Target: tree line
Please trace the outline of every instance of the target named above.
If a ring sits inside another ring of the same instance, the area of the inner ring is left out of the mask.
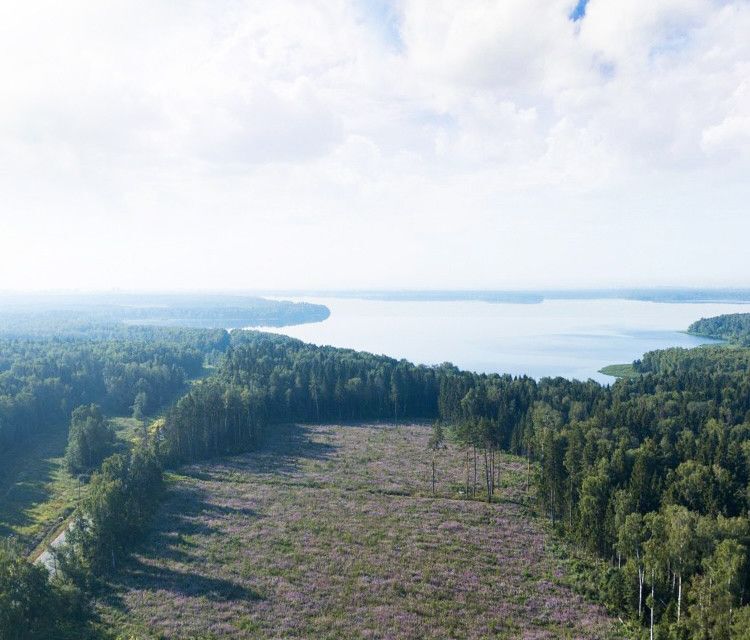
[[[330,315],[329,308],[319,304],[267,299],[255,296],[208,294],[133,294],[121,293],[99,294],[71,294],[51,296],[40,294],[0,294],[0,333],[8,335],[59,335],[63,331],[79,333],[86,324],[86,332],[108,330],[117,331],[123,327],[122,323],[133,325],[151,325],[160,327],[237,328],[252,326],[281,326],[323,321]]]
[[[65,542],[53,550],[56,570],[51,577],[45,566],[31,563],[9,539],[0,543],[0,637],[4,640],[62,640],[102,637],[101,630],[96,627],[89,597],[98,590],[101,576],[116,568],[118,562],[143,536],[160,499],[163,488],[163,476],[161,464],[148,441],[142,441],[131,450],[107,457],[92,476],[85,496],[77,507],[72,522],[66,532]]]
[[[199,373],[205,359],[214,358],[230,344],[227,331],[118,326],[58,325],[52,323],[42,332],[0,337],[0,450],[17,448],[34,436],[48,437],[56,430],[68,430],[68,444],[65,457],[67,467],[73,474],[93,474],[67,534],[66,543],[58,549],[58,570],[51,579],[45,566],[32,564],[19,546],[9,539],[0,543],[0,639],[55,639],[99,637],[90,610],[90,594],[96,587],[96,578],[113,565],[143,533],[161,494],[162,480],[161,464],[147,438],[133,449],[113,455],[115,436],[103,412],[138,413],[140,419],[184,390],[186,379]]]
[[[323,422],[357,420],[431,419],[437,415],[442,370],[454,368],[417,366],[405,361],[346,349],[319,347],[280,335],[244,331],[232,333],[232,346],[227,350],[215,375],[195,385],[167,414],[157,442],[160,453],[170,463],[187,462],[221,454],[245,451],[256,446],[262,440],[264,429],[269,425],[287,422]]]

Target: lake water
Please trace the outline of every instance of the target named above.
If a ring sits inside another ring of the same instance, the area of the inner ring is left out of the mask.
[[[332,313],[324,322],[263,330],[286,334],[314,344],[351,348],[427,364],[436,364],[448,361],[461,368],[481,372],[527,374],[534,377],[559,376],[610,383],[614,379],[597,372],[608,364],[632,362],[646,351],[674,346],[693,347],[710,341],[681,333],[696,319],[720,314],[750,311],[749,305],[713,303],[660,303],[613,299],[591,300],[549,300],[536,304],[489,303],[476,301],[391,301],[362,299],[305,297],[292,300],[326,304]]]

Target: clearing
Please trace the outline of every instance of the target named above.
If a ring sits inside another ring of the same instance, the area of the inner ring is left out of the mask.
[[[263,451],[190,466],[171,476],[169,493],[146,542],[110,581],[110,593],[97,605],[102,618],[126,637],[149,638],[354,638],[621,638],[621,624],[571,590],[565,580],[562,562],[550,550],[552,542],[543,524],[524,507],[525,461],[502,455],[502,480],[497,504],[461,499],[464,477],[463,456],[454,450],[438,454],[438,498],[430,494],[429,426],[360,425],[356,426],[282,426]]]

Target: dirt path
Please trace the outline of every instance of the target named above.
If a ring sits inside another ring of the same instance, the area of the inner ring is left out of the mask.
[[[55,575],[57,571],[57,564],[54,556],[53,551],[65,542],[67,535],[72,523],[69,518],[55,533],[54,536],[50,542],[32,555],[32,561],[36,564],[43,564],[48,570],[51,576]]]

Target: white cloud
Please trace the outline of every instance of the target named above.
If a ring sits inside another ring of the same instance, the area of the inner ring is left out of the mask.
[[[750,168],[750,5],[744,1],[681,0],[589,1],[584,19],[571,22],[572,0],[338,0],[254,2],[4,2],[0,12],[0,287],[89,286],[179,287],[498,286],[629,283],[744,284],[749,265],[740,239],[749,233],[747,173]],[[704,255],[724,240],[721,254],[708,265],[685,257]],[[724,230],[705,231],[712,217],[722,217]]]

